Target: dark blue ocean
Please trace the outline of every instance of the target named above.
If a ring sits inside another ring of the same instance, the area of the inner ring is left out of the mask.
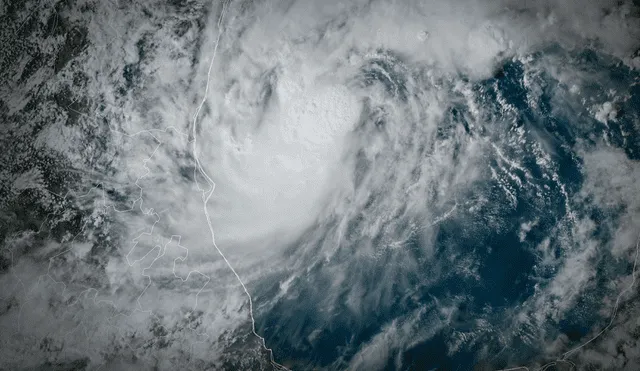
[[[305,274],[292,282],[293,299],[282,299],[269,310],[257,311],[258,327],[280,362],[295,369],[348,369],[361,345],[369,343],[391,323],[403,321],[407,313],[418,313],[411,326],[434,329],[429,334],[381,355],[383,369],[420,370],[487,370],[553,360],[552,356],[542,354],[540,339],[527,338],[523,333],[539,335],[548,342],[564,334],[570,346],[579,344],[593,329],[606,324],[607,318],[600,313],[599,296],[608,293],[606,276],[620,268],[625,272],[629,266],[614,259],[603,248],[593,266],[601,274],[590,289],[592,294],[581,298],[558,318],[543,321],[540,331],[528,329],[516,318],[516,313],[527,313],[526,304],[533,301],[537,289],[542,291],[557,273],[553,267],[545,266],[537,246],[546,243],[553,258],[562,261],[566,241],[572,239],[571,220],[589,218],[596,223],[592,238],[605,244],[612,236],[611,227],[622,210],[604,208],[588,199],[575,200],[584,183],[582,151],[604,144],[623,151],[630,160],[638,160],[640,153],[640,86],[636,82],[640,75],[618,61],[598,55],[590,50],[572,51],[550,49],[531,56],[534,62],[526,65],[520,60],[503,60],[490,78],[469,83],[481,109],[481,126],[467,121],[470,108],[463,103],[452,103],[437,130],[442,140],[462,134],[452,128],[464,127],[463,135],[486,140],[500,148],[485,159],[484,178],[458,197],[469,200],[482,200],[480,212],[457,211],[436,225],[431,240],[426,241],[411,233],[401,252],[388,250],[375,259],[353,260],[359,241],[348,238],[332,261],[318,261],[310,264]],[[592,78],[583,80],[581,95],[596,102],[602,102],[611,88],[628,97],[615,103],[617,117],[606,125],[596,119],[589,107],[570,95],[568,86],[540,67],[535,74],[525,75],[532,65],[542,65],[549,56],[562,59],[566,64]],[[330,290],[344,290],[342,304],[348,300],[349,284],[366,282],[379,297],[369,299],[372,304],[355,313],[345,304],[332,309],[331,314],[321,311],[324,298]],[[381,84],[400,101],[408,99],[402,76],[374,74],[366,74],[366,84]],[[332,277],[325,273],[341,261],[355,261],[340,289],[332,286]],[[257,302],[277,293],[277,284],[267,283],[255,289]],[[394,224],[409,228],[425,221],[397,219]],[[313,234],[332,233],[330,225],[326,231],[312,230],[297,243],[304,244]],[[473,334],[473,339],[453,346],[460,333]],[[350,230],[357,231],[365,220],[356,218],[349,223]],[[490,177],[491,170],[506,167],[510,174]],[[460,265],[473,265],[475,274],[462,275]],[[505,158],[516,158],[519,166],[506,166]],[[415,263],[403,269],[398,263],[407,259]],[[385,236],[379,235],[372,243],[383,243]],[[470,81],[464,76],[454,76],[453,80]],[[456,308],[447,314],[441,309],[450,307]],[[524,232],[522,225],[535,220]],[[433,248],[425,249],[423,243],[433,244]],[[373,290],[382,284],[385,290]],[[412,336],[411,328],[403,336]]]

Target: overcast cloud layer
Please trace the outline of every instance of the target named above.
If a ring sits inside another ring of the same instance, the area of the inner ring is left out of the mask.
[[[640,185],[638,96],[640,9],[628,1],[544,1],[517,3],[506,1],[159,1],[79,1],[1,3],[0,110],[3,166],[0,172],[2,257],[0,267],[0,369],[239,369],[406,369],[407,351],[444,333],[447,355],[473,348],[478,367],[540,367],[558,358],[557,365],[632,370],[640,368],[635,267],[640,219]],[[513,293],[507,288],[490,289],[480,280],[495,253],[481,239],[485,234],[512,229],[534,262],[531,290],[468,318],[471,293],[438,293],[443,282],[461,282],[483,292]],[[566,143],[536,124],[537,116],[523,123],[517,112],[544,108],[547,114],[570,122]],[[509,104],[494,76],[520,73],[523,108]],[[627,73],[624,78],[582,65],[585,50],[596,54],[600,64]],[[571,338],[558,329],[569,317],[590,325]],[[345,335],[324,355],[328,333]],[[470,242],[462,250],[454,238]]]

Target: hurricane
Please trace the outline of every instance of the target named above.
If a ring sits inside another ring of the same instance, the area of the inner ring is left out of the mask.
[[[636,1],[376,0],[145,0],[130,2],[118,0],[25,0],[0,4],[0,142],[0,370],[636,370],[640,368],[639,278],[640,240],[640,5]]]

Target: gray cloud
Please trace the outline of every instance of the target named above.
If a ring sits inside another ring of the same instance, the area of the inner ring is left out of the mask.
[[[230,2],[218,33],[221,3],[151,1],[137,4],[86,1],[52,7],[28,2],[15,14],[4,4],[1,15],[14,21],[3,41],[12,51],[3,58],[2,96],[3,142],[19,140],[26,145],[3,155],[2,191],[4,255],[7,263],[2,275],[3,325],[21,338],[2,338],[7,365],[21,364],[30,351],[32,365],[75,359],[113,369],[138,368],[165,351],[171,360],[154,360],[160,369],[188,362],[195,367],[268,367],[268,358],[250,329],[247,299],[239,283],[212,244],[197,183],[206,184],[194,167],[192,117],[202,96],[215,40],[219,40],[204,107],[198,120],[197,157],[216,186],[208,206],[217,243],[257,299],[255,312],[264,316],[292,300],[316,300],[307,310],[319,318],[318,330],[331,325],[332,315],[349,317],[358,325],[377,308],[388,309],[400,291],[408,304],[421,302],[416,292],[450,276],[477,282],[481,268],[476,251],[440,253],[435,244],[444,222],[470,223],[462,235],[500,227],[499,208],[517,207],[518,184],[532,186],[546,202],[544,184],[558,185],[567,212],[553,229],[554,239],[537,245],[539,269],[555,271],[520,308],[503,312],[509,315],[505,346],[515,337],[529,339],[553,357],[572,343],[548,327],[567,315],[595,284],[597,263],[604,250],[620,263],[629,261],[639,219],[637,194],[638,166],[628,155],[608,147],[607,139],[574,145],[583,163],[581,191],[570,194],[559,180],[550,139],[538,131],[512,128],[513,108],[504,103],[497,115],[483,101],[473,85],[494,73],[504,61],[516,60],[524,65],[529,105],[537,105],[543,90],[542,74],[558,83],[553,102],[615,127],[614,107],[627,99],[620,94],[584,103],[593,82],[607,81],[596,73],[568,67],[563,53],[532,62],[530,53],[559,45],[561,49],[592,48],[637,69],[640,25],[636,7],[627,2],[428,2]],[[389,320],[364,343],[345,346],[352,354],[334,365],[381,368],[401,352],[449,325],[456,307],[469,299],[454,296]],[[601,367],[633,368],[636,361],[632,302],[626,296],[615,327],[597,342],[577,353],[574,359]],[[582,204],[623,212],[605,226],[571,211]],[[630,277],[613,275],[609,288],[596,298],[605,314]],[[504,323],[495,322],[459,334],[449,347],[475,343]],[[533,152],[544,181],[525,171],[517,155],[521,148]],[[29,30],[31,46],[47,56],[18,57],[19,36]],[[485,183],[494,181],[504,205],[494,205],[483,193]],[[32,222],[19,213],[20,202],[42,209]],[[613,237],[607,244],[592,236],[599,227],[611,229]],[[253,349],[245,364],[236,364],[238,348]],[[458,109],[468,127],[450,118],[452,108]],[[27,66],[40,58],[43,66],[30,76]],[[527,236],[539,222],[519,220],[516,225],[528,225]]]

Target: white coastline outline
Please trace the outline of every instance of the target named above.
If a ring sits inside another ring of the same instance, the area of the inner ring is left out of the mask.
[[[239,275],[230,263],[224,254],[217,245],[215,241],[215,235],[208,210],[207,205],[215,189],[215,183],[208,175],[204,169],[198,157],[197,148],[197,127],[199,114],[206,102],[209,89],[211,74],[218,48],[222,31],[222,23],[230,1],[228,0],[223,2],[221,12],[217,24],[217,36],[208,69],[207,74],[205,87],[202,99],[193,116],[192,121],[192,133],[193,137],[192,141],[194,161],[196,165],[194,169],[194,177],[197,188],[202,193],[203,209],[209,229],[213,246],[237,279],[248,298],[249,308],[249,313],[253,335],[259,339],[264,350],[269,353],[271,365],[280,370],[290,370],[275,361],[272,349],[267,347],[265,339],[257,333],[253,311],[253,300],[248,290]],[[201,188],[198,182],[197,172],[199,172],[205,179],[210,188],[208,191]]]

